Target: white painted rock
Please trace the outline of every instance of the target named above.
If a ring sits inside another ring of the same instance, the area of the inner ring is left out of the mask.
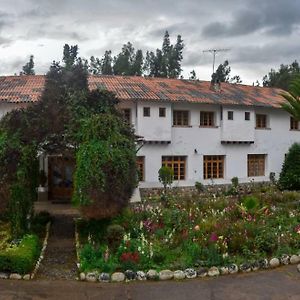
[[[220,275],[220,272],[218,268],[216,267],[211,267],[208,271],[208,276],[212,277]]]
[[[297,267],[298,272],[300,272],[300,264],[298,264]]]
[[[2,272],[0,274],[0,279],[8,279],[9,278],[9,274]]]
[[[86,280],[86,274],[83,272],[82,271],[79,275],[79,279],[82,281]]]
[[[280,260],[277,258],[272,258],[269,262],[269,264],[271,268],[275,268],[279,266],[280,264]]]
[[[116,272],[112,274],[111,279],[112,282],[121,282],[125,280],[125,276],[124,273],[120,272]]]
[[[102,272],[99,276],[99,278],[98,278],[100,282],[109,282],[110,280],[110,275],[108,273]]]
[[[174,274],[172,271],[168,270],[163,270],[159,272],[159,279],[162,280],[169,280],[173,278]]]
[[[91,282],[96,282],[97,280],[97,274],[92,272],[88,273],[86,275],[86,281]]]
[[[238,273],[238,266],[236,264],[232,264],[228,266],[228,268],[229,274],[233,274]]]
[[[220,270],[219,269],[221,275],[225,275],[229,274],[229,270],[228,267],[221,267]]]
[[[203,267],[200,267],[197,271],[197,276],[201,277],[202,278],[207,276],[208,269]]]
[[[184,271],[186,278],[191,279],[192,279],[197,277],[197,273],[194,269],[190,268],[189,268]]]
[[[159,277],[158,272],[155,270],[151,269],[147,272],[146,277],[147,275],[147,279],[153,280],[157,280]]]
[[[186,277],[185,273],[181,270],[176,270],[174,273],[174,279],[177,280],[181,280],[185,278]]]
[[[136,276],[137,274],[137,280],[143,281],[148,279],[147,278],[145,272],[141,271],[137,271]]]
[[[30,280],[31,279],[31,275],[30,274],[26,274],[23,276],[23,280]]]
[[[296,264],[300,263],[300,257],[297,255],[292,255],[290,258],[290,263],[292,264]]]
[[[11,279],[18,280],[22,279],[22,276],[21,275],[16,273],[11,273],[13,274],[10,274],[9,278]]]
[[[287,255],[285,254],[281,256],[280,260],[283,265],[288,265],[290,262],[290,257]]]

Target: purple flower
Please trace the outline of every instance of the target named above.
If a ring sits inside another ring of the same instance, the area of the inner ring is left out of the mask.
[[[218,235],[214,232],[213,232],[210,237],[210,242],[217,242],[218,240]]]

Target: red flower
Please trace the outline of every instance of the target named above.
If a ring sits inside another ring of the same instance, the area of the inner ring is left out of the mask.
[[[218,235],[214,232],[213,232],[210,237],[210,242],[217,242],[218,240]]]

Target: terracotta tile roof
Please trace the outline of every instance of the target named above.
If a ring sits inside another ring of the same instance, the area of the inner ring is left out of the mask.
[[[45,82],[45,76],[41,75],[37,75],[33,76],[12,76],[0,77],[0,103],[4,101],[4,102],[15,103],[34,102],[38,101],[41,94],[43,90]]]
[[[222,83],[221,90],[217,92],[210,89],[210,82],[202,81],[194,81],[173,79],[157,78],[110,76],[89,76],[89,89],[101,88],[115,92],[117,96],[120,100],[133,100],[183,102],[231,105],[264,106],[267,107],[279,107],[283,99],[279,94],[281,90],[274,88],[266,88],[232,84]],[[33,102],[38,101],[43,89],[45,82],[45,76],[41,75],[33,76],[16,76],[0,77],[0,101],[11,102]]]

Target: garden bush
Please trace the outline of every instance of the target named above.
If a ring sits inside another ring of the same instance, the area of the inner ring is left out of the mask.
[[[285,158],[283,165],[282,170],[280,174],[279,181],[278,183],[280,188],[284,190],[300,190],[300,144],[298,143],[294,143],[290,148]]]
[[[2,271],[23,274],[30,273],[33,269],[40,252],[40,243],[38,237],[35,235],[25,235],[22,239],[19,244],[13,245],[3,250],[0,250],[0,270]]]

